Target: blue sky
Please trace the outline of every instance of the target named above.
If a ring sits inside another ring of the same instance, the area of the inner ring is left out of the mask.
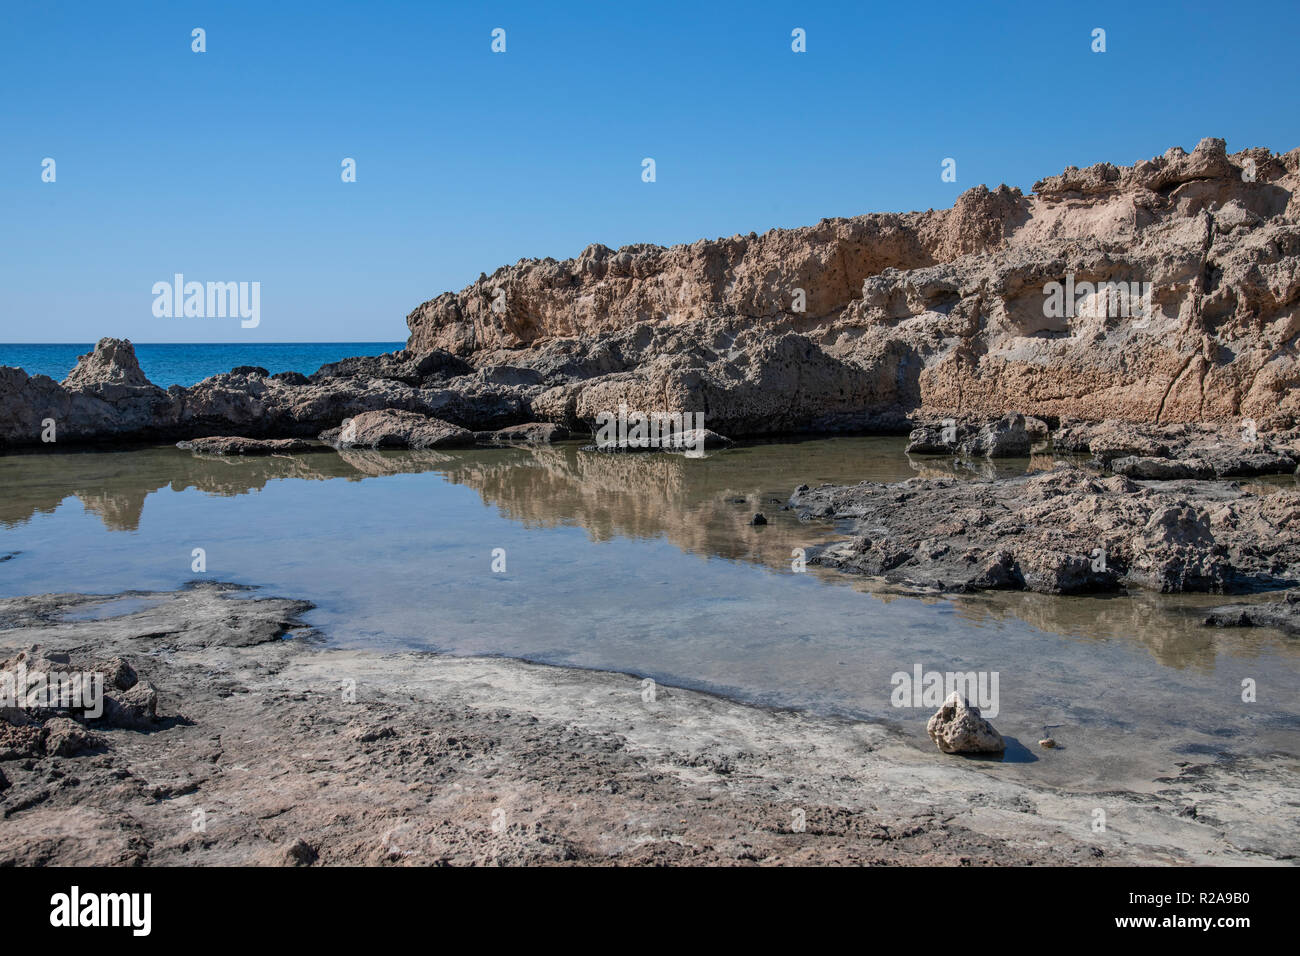
[[[1214,134],[1231,148],[1300,146],[1296,57],[1300,4],[1261,2],[1229,9],[1218,3],[527,3],[218,3],[5,1],[0,18],[0,342],[89,341],[111,334],[143,341],[365,341],[405,339],[404,315],[422,301],[523,257],[573,257],[587,244],[670,243],[812,223],[821,217],[948,206],[959,192],[979,183],[1028,186],[1070,164],[1129,163]],[[178,272],[189,280],[261,282],[261,324],[251,330],[228,318],[155,318],[151,287]],[[342,158],[357,160],[357,183],[340,182]],[[957,183],[939,179],[944,157],[957,160]],[[506,29],[506,53],[491,53],[491,30]],[[642,158],[656,159],[657,182],[641,182]],[[206,29],[207,53],[190,51],[194,27]],[[789,49],[795,26],[807,31],[807,53]],[[1095,27],[1106,29],[1107,53],[1089,49]],[[57,161],[55,183],[40,181],[45,156]]]

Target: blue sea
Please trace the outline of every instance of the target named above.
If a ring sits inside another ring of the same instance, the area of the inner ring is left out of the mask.
[[[353,356],[382,354],[405,348],[405,342],[336,342],[332,343],[259,343],[239,344],[219,343],[205,344],[133,343],[142,369],[151,382],[164,388],[174,384],[189,386],[211,376],[242,365],[259,366],[271,373],[294,371],[309,375],[325,364]],[[93,350],[93,343],[80,344],[0,344],[0,366],[18,366],[31,375],[44,374],[60,382],[73,369],[79,356]]]

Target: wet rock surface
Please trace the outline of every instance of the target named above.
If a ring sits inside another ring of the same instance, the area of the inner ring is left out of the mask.
[[[1176,811],[1214,788],[1221,813],[1240,817],[1235,779],[1206,764],[1193,774],[1161,781],[1159,794],[1108,793],[1107,803],[1126,824],[1102,836],[1079,835],[1096,799],[998,778],[1000,764],[947,762],[878,726],[751,707],[668,686],[646,703],[637,677],[493,659],[327,649],[304,623],[305,601],[251,596],[243,587],[202,583],[176,592],[128,593],[151,602],[148,609],[90,620],[67,620],[120,596],[48,595],[0,600],[0,658],[33,653],[54,667],[101,669],[116,700],[143,686],[154,689],[156,708],[146,723],[85,722],[60,714],[0,719],[0,865],[322,865],[571,864],[658,865],[1150,863],[1240,862],[1281,858],[1295,851],[1285,839],[1266,849],[1238,847],[1244,838],[1177,817]]]
[[[908,585],[950,591],[1017,589],[1062,594],[1140,587],[1166,592],[1224,592],[1289,586],[1300,578],[1300,492],[1285,490],[1259,495],[1230,482],[1187,481],[1142,485],[1121,476],[1102,477],[1080,468],[1062,466],[1046,472],[992,482],[918,478],[894,484],[863,483],[855,486],[799,487],[788,505],[809,519],[854,519],[852,539],[812,552],[810,562]]]
[[[927,733],[940,751],[950,754],[975,753],[1002,753],[1006,748],[1003,738],[988,720],[982,716],[979,708],[957,693],[952,693],[927,723]]]
[[[1275,628],[1293,635],[1300,635],[1300,591],[1293,590],[1285,593],[1281,600],[1262,603],[1229,604],[1209,609],[1204,624],[1221,627],[1266,627]]]
[[[1053,447],[1064,452],[1092,455],[1091,464],[1137,479],[1172,480],[1183,478],[1226,478],[1295,473],[1300,459],[1300,431],[1293,429],[1265,432],[1249,425],[1182,424],[1159,426],[1109,421],[1093,423],[1066,422],[1052,435]]]
[[[234,436],[212,436],[177,443],[177,447],[199,454],[228,455],[256,455],[291,454],[330,450],[324,446],[306,440],[294,439],[253,439]]]

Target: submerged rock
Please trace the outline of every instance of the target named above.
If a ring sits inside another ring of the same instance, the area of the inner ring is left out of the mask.
[[[309,441],[297,439],[254,439],[230,436],[216,436],[194,439],[177,443],[178,448],[190,450],[197,454],[232,455],[262,455],[299,453],[328,450],[326,447]]]
[[[1300,634],[1300,590],[1292,590],[1285,593],[1281,600],[1266,603],[1236,604],[1223,605],[1209,609],[1204,620],[1204,624],[1221,627],[1272,627],[1291,634]]]
[[[955,691],[945,701],[938,711],[927,721],[927,732],[940,751],[951,754],[962,753],[993,753],[1005,751],[1005,742],[1000,734],[989,721],[981,716],[980,709]]]

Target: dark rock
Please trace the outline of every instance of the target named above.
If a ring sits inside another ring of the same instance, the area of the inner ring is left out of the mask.
[[[801,487],[792,496],[788,506],[810,519],[856,519],[861,533],[849,540],[812,550],[809,561],[904,584],[950,591],[1021,589],[1050,593],[1106,592],[1128,584],[1169,592],[1225,592],[1300,580],[1300,493],[1283,489],[1258,495],[1235,484],[1206,481],[1170,482],[1148,488],[1121,476],[1103,478],[1081,469],[1062,466],[1044,473],[990,481],[918,478],[894,484],[863,483],[852,486]]]
[[[1110,467],[1113,472],[1130,478],[1142,480],[1206,479],[1215,477],[1215,469],[1207,462],[1199,458],[1180,460],[1158,457],[1148,457],[1128,456],[1111,461]]]
[[[1025,416],[1018,414],[1010,414],[994,421],[978,422],[956,422],[921,425],[909,434],[909,443],[905,451],[910,454],[953,454],[969,457],[1023,457],[1029,455],[1033,441],[1028,431]]]
[[[278,372],[271,376],[273,380],[294,386],[302,386],[310,384],[310,380],[304,374],[294,371]]]
[[[1290,634],[1300,634],[1300,589],[1285,592],[1281,600],[1265,603],[1235,604],[1223,605],[1209,609],[1204,620],[1204,624],[1222,627],[1269,627],[1278,629]]]
[[[88,750],[97,749],[103,745],[102,739],[97,735],[90,732],[76,721],[66,717],[53,717],[44,722],[44,739],[43,744],[45,753],[51,756],[71,757]]]
[[[431,379],[440,380],[473,373],[473,368],[467,363],[444,350],[433,350],[421,353],[400,350],[376,356],[364,356],[352,357],[324,365],[307,379],[314,384],[323,384],[335,379],[389,380],[419,387]]]
[[[313,442],[299,439],[257,439],[229,436],[214,436],[179,442],[176,447],[202,454],[229,455],[257,455],[286,454],[325,451],[329,449]]]

